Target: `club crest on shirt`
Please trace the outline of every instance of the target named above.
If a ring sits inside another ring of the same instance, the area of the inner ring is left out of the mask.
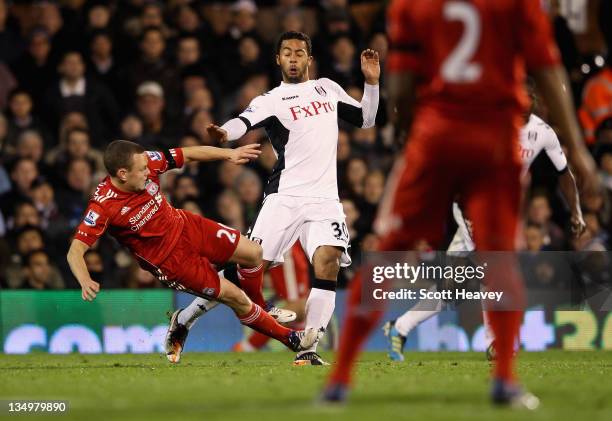
[[[318,86],[314,86],[316,87],[314,88],[317,93],[322,96],[326,96],[327,94],[326,90],[323,87],[319,85]]]
[[[147,153],[149,157],[152,161],[158,161],[162,160],[162,156],[160,152],[154,151],[147,151]]]
[[[159,191],[159,187],[156,183],[151,181],[152,180],[147,180],[145,187],[147,191],[151,196],[155,196],[155,194]]]
[[[96,222],[99,217],[99,214],[92,210],[89,210],[86,215],[84,219],[85,226],[86,225],[92,227],[96,225]]]

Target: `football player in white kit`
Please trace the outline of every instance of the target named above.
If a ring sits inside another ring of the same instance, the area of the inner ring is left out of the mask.
[[[336,283],[339,269],[350,265],[350,241],[344,213],[338,196],[337,167],[338,118],[360,128],[374,127],[378,107],[380,67],[378,53],[372,50],[364,50],[361,55],[361,69],[365,79],[361,103],[352,98],[336,82],[325,78],[310,80],[308,70],[313,59],[311,41],[307,35],[297,32],[286,32],[277,40],[276,59],[281,69],[283,80],[279,86],[253,99],[248,107],[236,118],[230,120],[220,127],[212,125],[208,128],[210,134],[222,142],[237,140],[251,129],[265,128],[278,159],[265,188],[263,202],[255,222],[249,233],[249,238],[262,244],[264,261],[261,274],[269,267],[283,263],[283,255],[299,240],[314,270],[315,277],[306,305],[306,334],[314,334],[321,338],[334,312]],[[184,324],[174,323],[170,326],[168,340],[183,341],[176,346],[166,345],[180,353],[189,327],[211,304],[198,297],[193,303],[181,311]],[[316,352],[318,339],[311,348],[295,356],[294,365],[327,365]],[[177,336],[174,331],[182,332]]]
[[[567,160],[559,141],[553,129],[540,118],[532,112],[528,115],[526,125],[520,130],[520,152],[523,165],[523,175],[527,174],[532,163],[540,152],[544,151],[559,173],[559,184],[563,195],[570,209],[571,215],[571,227],[574,235],[579,236],[585,230],[575,179],[567,164]],[[383,328],[387,341],[389,359],[396,361],[404,361],[403,350],[407,335],[421,323],[442,311],[445,304],[441,301],[428,300],[419,302],[397,319],[386,322]],[[447,251],[449,255],[470,252],[476,250],[472,237],[470,220],[465,219],[459,205],[455,202],[452,209],[454,219],[458,226],[457,230]],[[492,342],[493,338],[486,319],[486,312],[483,312],[486,336],[489,343],[487,354],[489,358],[493,357],[494,351]],[[535,98],[532,93],[532,104],[535,104]],[[432,290],[436,289],[435,285]]]

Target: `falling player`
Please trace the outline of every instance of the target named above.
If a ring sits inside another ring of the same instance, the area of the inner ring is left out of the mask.
[[[160,189],[159,178],[162,173],[193,161],[227,160],[237,164],[243,164],[257,157],[260,152],[256,144],[233,149],[225,149],[203,146],[170,149],[162,152],[145,150],[138,144],[122,140],[110,142],[104,153],[104,164],[109,174],[98,186],[91,199],[69,249],[67,257],[72,272],[82,288],[82,298],[91,302],[100,290],[100,285],[91,278],[84,260],[84,254],[107,229],[122,245],[129,249],[142,267],[172,288],[226,304],[232,309],[243,324],[278,340],[294,351],[310,347],[317,336],[309,336],[282,326],[258,305],[254,303],[235,285],[219,275],[213,265],[233,261],[247,269],[261,265],[261,247],[240,234],[237,230],[183,210],[176,209],[169,204]]]
[[[519,136],[520,144],[520,155],[523,166],[523,176],[527,173],[529,168],[540,152],[544,151],[558,172],[561,191],[570,209],[570,216],[571,230],[575,236],[580,236],[585,229],[585,223],[582,216],[578,192],[573,174],[567,164],[567,160],[554,130],[533,112],[536,102],[536,98],[531,85],[527,85],[532,104],[530,112],[525,115],[525,125],[521,128]],[[396,361],[404,361],[403,350],[407,335],[421,323],[442,311],[443,305],[441,300],[420,302],[395,320],[387,322],[383,327],[387,341],[390,359]],[[458,228],[448,248],[448,253],[455,253],[470,252],[475,250],[471,229],[471,222],[465,220],[458,203],[453,203],[453,215]],[[484,311],[485,330],[488,343],[487,356],[491,359],[494,354],[493,338]]]
[[[518,134],[526,102],[523,86],[526,68],[530,69],[564,141],[568,149],[568,158],[586,192],[596,189],[595,165],[583,144],[567,88],[567,76],[559,63],[558,52],[551,35],[550,24],[540,2],[529,0],[470,1],[442,0],[419,1],[395,0],[388,9],[389,31],[392,51],[388,59],[388,90],[392,109],[397,108],[394,118],[405,127],[414,120],[403,156],[396,163],[381,210],[375,226],[381,237],[380,250],[414,250],[416,242],[424,240],[435,248],[441,245],[447,212],[455,196],[460,194],[466,214],[473,222],[474,242],[477,250],[513,251],[519,216],[521,166],[518,151]],[[503,292],[505,302],[512,306],[487,312],[495,338],[497,357],[494,365],[491,398],[494,403],[532,408],[538,406],[538,399],[518,387],[513,367],[515,342],[521,322],[525,299],[522,281],[510,253],[490,260],[486,275],[487,289]],[[384,312],[360,305],[363,278],[361,271],[353,280],[337,359],[322,397],[327,402],[342,402],[346,398],[352,367],[365,340]]]
[[[238,140],[250,129],[265,128],[277,156],[277,161],[266,186],[263,203],[249,235],[250,239],[262,245],[264,261],[262,267],[243,276],[253,288],[257,285],[261,288],[263,273],[267,268],[283,262],[283,256],[298,239],[314,269],[315,278],[306,303],[306,332],[316,331],[319,336],[325,331],[334,311],[338,268],[350,265],[348,232],[343,211],[338,197],[336,161],[339,117],[357,127],[367,128],[374,126],[378,107],[380,67],[378,53],[372,50],[364,50],[361,55],[361,69],[365,79],[363,96],[360,103],[353,99],[336,83],[326,78],[309,80],[309,67],[313,59],[311,42],[308,36],[299,32],[286,32],[280,36],[276,48],[276,60],[281,70],[283,80],[278,87],[254,99],[239,117],[226,122],[222,127],[211,125],[208,133],[221,141]],[[321,365],[326,364],[315,351],[318,341],[309,349],[297,354],[293,365]],[[170,325],[169,335],[174,341],[168,345],[180,352],[185,339],[185,326]],[[193,304],[182,310],[190,320],[199,316],[207,305],[206,300],[196,299]],[[263,306],[263,296],[257,302]],[[181,335],[172,335],[175,330]]]

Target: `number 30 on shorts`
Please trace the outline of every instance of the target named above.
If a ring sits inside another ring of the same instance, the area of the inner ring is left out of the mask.
[[[216,236],[217,238],[221,238],[224,236],[228,238],[231,243],[235,243],[237,236],[235,233],[231,232],[232,228],[220,223],[217,224],[225,228],[223,228],[218,230]]]
[[[349,241],[349,234],[347,226],[345,222],[332,222],[331,225],[334,235],[338,240],[342,240],[348,243]]]

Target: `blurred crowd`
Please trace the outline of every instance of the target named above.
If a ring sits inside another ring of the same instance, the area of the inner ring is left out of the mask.
[[[385,2],[336,0],[220,1],[171,0],[163,2],[140,0],[0,1],[0,288],[60,289],[78,287],[64,259],[71,236],[81,219],[90,194],[105,173],[101,158],[105,145],[117,138],[135,141],[150,149],[215,144],[204,129],[210,122],[221,123],[243,111],[252,99],[277,85],[281,79],[275,60],[274,42],[279,33],[289,30],[305,31],[313,40],[314,63],[310,71],[311,78],[328,77],[339,83],[352,96],[360,101],[363,84],[358,55],[365,47],[378,50],[383,67],[389,47],[385,32]],[[550,16],[569,75],[585,138],[598,163],[605,187],[598,193],[581,199],[588,231],[578,240],[569,235],[568,210],[558,194],[555,169],[541,156],[534,164],[530,189],[525,206],[524,247],[529,250],[607,250],[609,246],[612,180],[612,70],[605,45],[612,45],[611,29],[599,22],[612,22],[611,2],[592,0],[577,2],[560,0],[550,3]],[[239,143],[262,142],[262,158],[244,167],[225,162],[187,165],[182,171],[173,171],[164,176],[162,188],[173,205],[209,217],[246,232],[256,215],[265,182],[277,158],[263,131],[253,131]],[[351,237],[354,262],[358,262],[362,250],[372,249],[377,242],[371,227],[393,160],[401,148],[386,122],[384,74],[381,81],[381,103],[375,129],[355,129],[340,122],[338,145],[338,172],[339,190]],[[85,255],[91,276],[106,288],[152,288],[160,285],[107,235]],[[454,229],[450,221],[449,240]],[[546,119],[546,109],[538,111]]]

